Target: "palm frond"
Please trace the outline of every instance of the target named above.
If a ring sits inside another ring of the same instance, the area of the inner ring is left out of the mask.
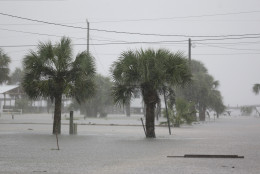
[[[95,67],[94,58],[85,52],[79,53],[76,58],[74,62],[72,62],[72,47],[70,38],[63,37],[60,42],[55,45],[52,45],[51,42],[44,43],[40,42],[35,52],[31,50],[24,58],[23,62],[25,73],[24,79],[22,84],[27,94],[32,98],[36,98],[40,96],[48,96],[53,99],[56,96],[63,94],[74,97],[78,100],[83,100],[90,97],[94,91],[95,86],[93,80],[95,73]]]
[[[191,77],[192,77],[189,66],[188,61],[185,57],[184,57],[182,52],[178,52],[174,54],[170,54],[167,58],[164,63],[165,75],[165,81],[170,84],[173,85],[179,85],[184,86],[191,82]]]
[[[114,100],[115,104],[120,106],[123,105],[130,103],[131,99],[134,95],[136,90],[136,86],[131,86],[127,84],[120,84],[116,82],[116,84],[115,82],[112,88],[112,95],[114,98]]]
[[[65,93],[68,95],[76,98],[77,102],[82,102],[91,97],[95,94],[95,77],[96,71],[94,59],[89,53],[85,52],[82,52],[77,55],[75,60],[72,64],[72,70],[68,71],[66,79],[70,82],[68,87],[66,88]]]
[[[62,37],[60,42],[56,43],[55,48],[54,46],[54,51],[55,55],[56,63],[55,65],[58,71],[66,71],[69,66],[68,66],[72,61],[72,48],[71,39],[66,37]]]

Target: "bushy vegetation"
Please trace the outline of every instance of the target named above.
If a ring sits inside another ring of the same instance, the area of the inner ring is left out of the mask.
[[[247,116],[251,115],[255,107],[249,106],[242,106],[240,109],[241,114],[245,116]]]
[[[169,119],[172,125],[176,126],[174,127],[179,127],[182,123],[190,124],[194,121],[196,121],[196,117],[194,116],[196,113],[197,112],[193,109],[194,107],[194,103],[186,101],[186,100],[181,98],[177,98],[174,107],[169,103],[168,104],[168,111]],[[164,110],[163,113],[164,117],[166,117],[166,110]]]

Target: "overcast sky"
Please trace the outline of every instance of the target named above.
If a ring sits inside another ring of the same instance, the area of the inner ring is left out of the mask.
[[[0,14],[0,46],[11,58],[11,70],[21,66],[21,61],[29,49],[35,49],[35,45],[40,41],[46,41],[50,40],[54,42],[59,41],[61,36],[67,36],[71,37],[73,41],[75,54],[86,49],[87,28],[86,19],[90,22],[90,50],[96,59],[98,73],[109,76],[109,68],[113,61],[117,60],[118,56],[121,52],[129,49],[152,48],[166,48],[174,52],[179,51],[183,51],[187,56],[188,52],[188,38],[192,38],[192,59],[202,61],[216,80],[219,80],[220,84],[219,88],[222,93],[226,105],[233,105],[260,104],[260,96],[255,96],[252,92],[252,85],[260,82],[260,0],[55,0],[0,0],[0,13],[2,13],[30,19],[68,25],[82,28],[73,28],[41,23],[8,16]],[[144,34],[155,34],[153,35],[142,35]],[[106,30],[105,32],[96,30]]]

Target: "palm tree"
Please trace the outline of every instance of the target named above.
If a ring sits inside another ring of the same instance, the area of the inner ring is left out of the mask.
[[[37,51],[30,51],[25,57],[23,61],[24,68],[25,74],[22,84],[25,91],[31,99],[35,99],[39,97],[50,97],[50,99],[55,101],[54,121],[53,126],[53,134],[60,133],[61,131],[61,104],[63,95],[67,97],[73,97],[79,102],[83,101],[93,95],[95,88],[94,82],[95,68],[94,58],[88,53],[84,51],[78,54],[73,62],[71,39],[64,37],[59,42],[54,45],[50,42],[44,43],[40,42],[38,45]]]
[[[12,85],[10,84],[20,84],[23,78],[23,74],[24,74],[23,70],[19,68],[16,68],[15,70],[10,76],[8,83],[8,84]]]
[[[174,54],[167,50],[163,49],[154,50],[150,49],[145,50],[135,51],[127,51],[122,53],[118,61],[115,61],[112,67],[112,77],[114,81],[113,92],[114,99],[117,104],[128,104],[136,92],[140,92],[142,94],[143,98],[146,108],[146,138],[155,138],[154,124],[155,116],[155,105],[160,101],[158,96],[164,92],[168,93],[172,93],[172,87],[176,85],[184,85],[191,80],[191,75],[187,61],[182,53],[178,52]]]
[[[199,112],[199,117],[200,121],[205,121],[206,115],[206,109],[210,109],[214,110],[217,114],[218,115],[223,112],[224,112],[225,108],[221,94],[217,89],[219,85],[219,82],[214,79],[208,72],[207,68],[200,62],[195,60],[192,60],[191,65],[191,67],[193,75],[192,83],[190,84],[192,88],[191,87],[191,91],[190,88],[184,88],[178,89],[176,93],[177,97],[182,97],[189,101],[190,100],[195,103],[195,106]]]
[[[4,82],[8,81],[9,77],[9,75],[8,77],[9,73],[10,69],[9,70],[8,66],[11,60],[10,59],[8,55],[4,53],[4,52],[0,47],[0,84],[4,83]]]
[[[254,93],[257,95],[258,93],[259,95],[260,89],[260,84],[254,84],[253,88],[252,88]]]

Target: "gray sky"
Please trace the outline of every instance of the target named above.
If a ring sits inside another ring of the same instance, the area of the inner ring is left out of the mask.
[[[121,52],[129,49],[152,48],[166,48],[172,51],[183,51],[187,56],[188,46],[188,38],[192,38],[192,58],[203,62],[215,79],[220,81],[220,88],[226,105],[231,105],[260,104],[260,96],[255,96],[252,92],[252,86],[256,83],[260,83],[260,49],[260,0],[254,0],[136,0],[58,0],[54,1],[48,0],[0,0],[0,13],[4,13],[27,18],[68,25],[85,28],[87,27],[86,18],[90,23],[90,50],[96,59],[98,73],[108,76],[110,65],[116,60]],[[86,44],[86,38],[87,34],[86,29],[71,28],[51,25],[0,15],[0,45],[11,58],[12,62],[10,67],[13,71],[16,67],[21,67],[21,61],[29,49],[35,49],[35,46],[30,46],[24,47],[24,45],[36,45],[40,41],[46,41],[50,40],[54,42],[58,41],[61,36],[68,36],[72,38],[74,44]],[[182,36],[170,36],[123,34],[110,32],[94,31],[95,29],[102,30],[137,33],[148,33],[164,35],[184,35]],[[86,45],[74,45],[75,54],[86,49]],[[158,42],[156,43],[149,43],[135,44],[132,42]],[[21,46],[19,47],[2,47],[4,46]],[[243,35],[245,34],[259,34],[259,35]],[[162,43],[162,41],[171,41],[167,43]],[[212,36],[210,37],[197,37],[199,36]],[[229,35],[229,37],[223,37],[223,35]]]

